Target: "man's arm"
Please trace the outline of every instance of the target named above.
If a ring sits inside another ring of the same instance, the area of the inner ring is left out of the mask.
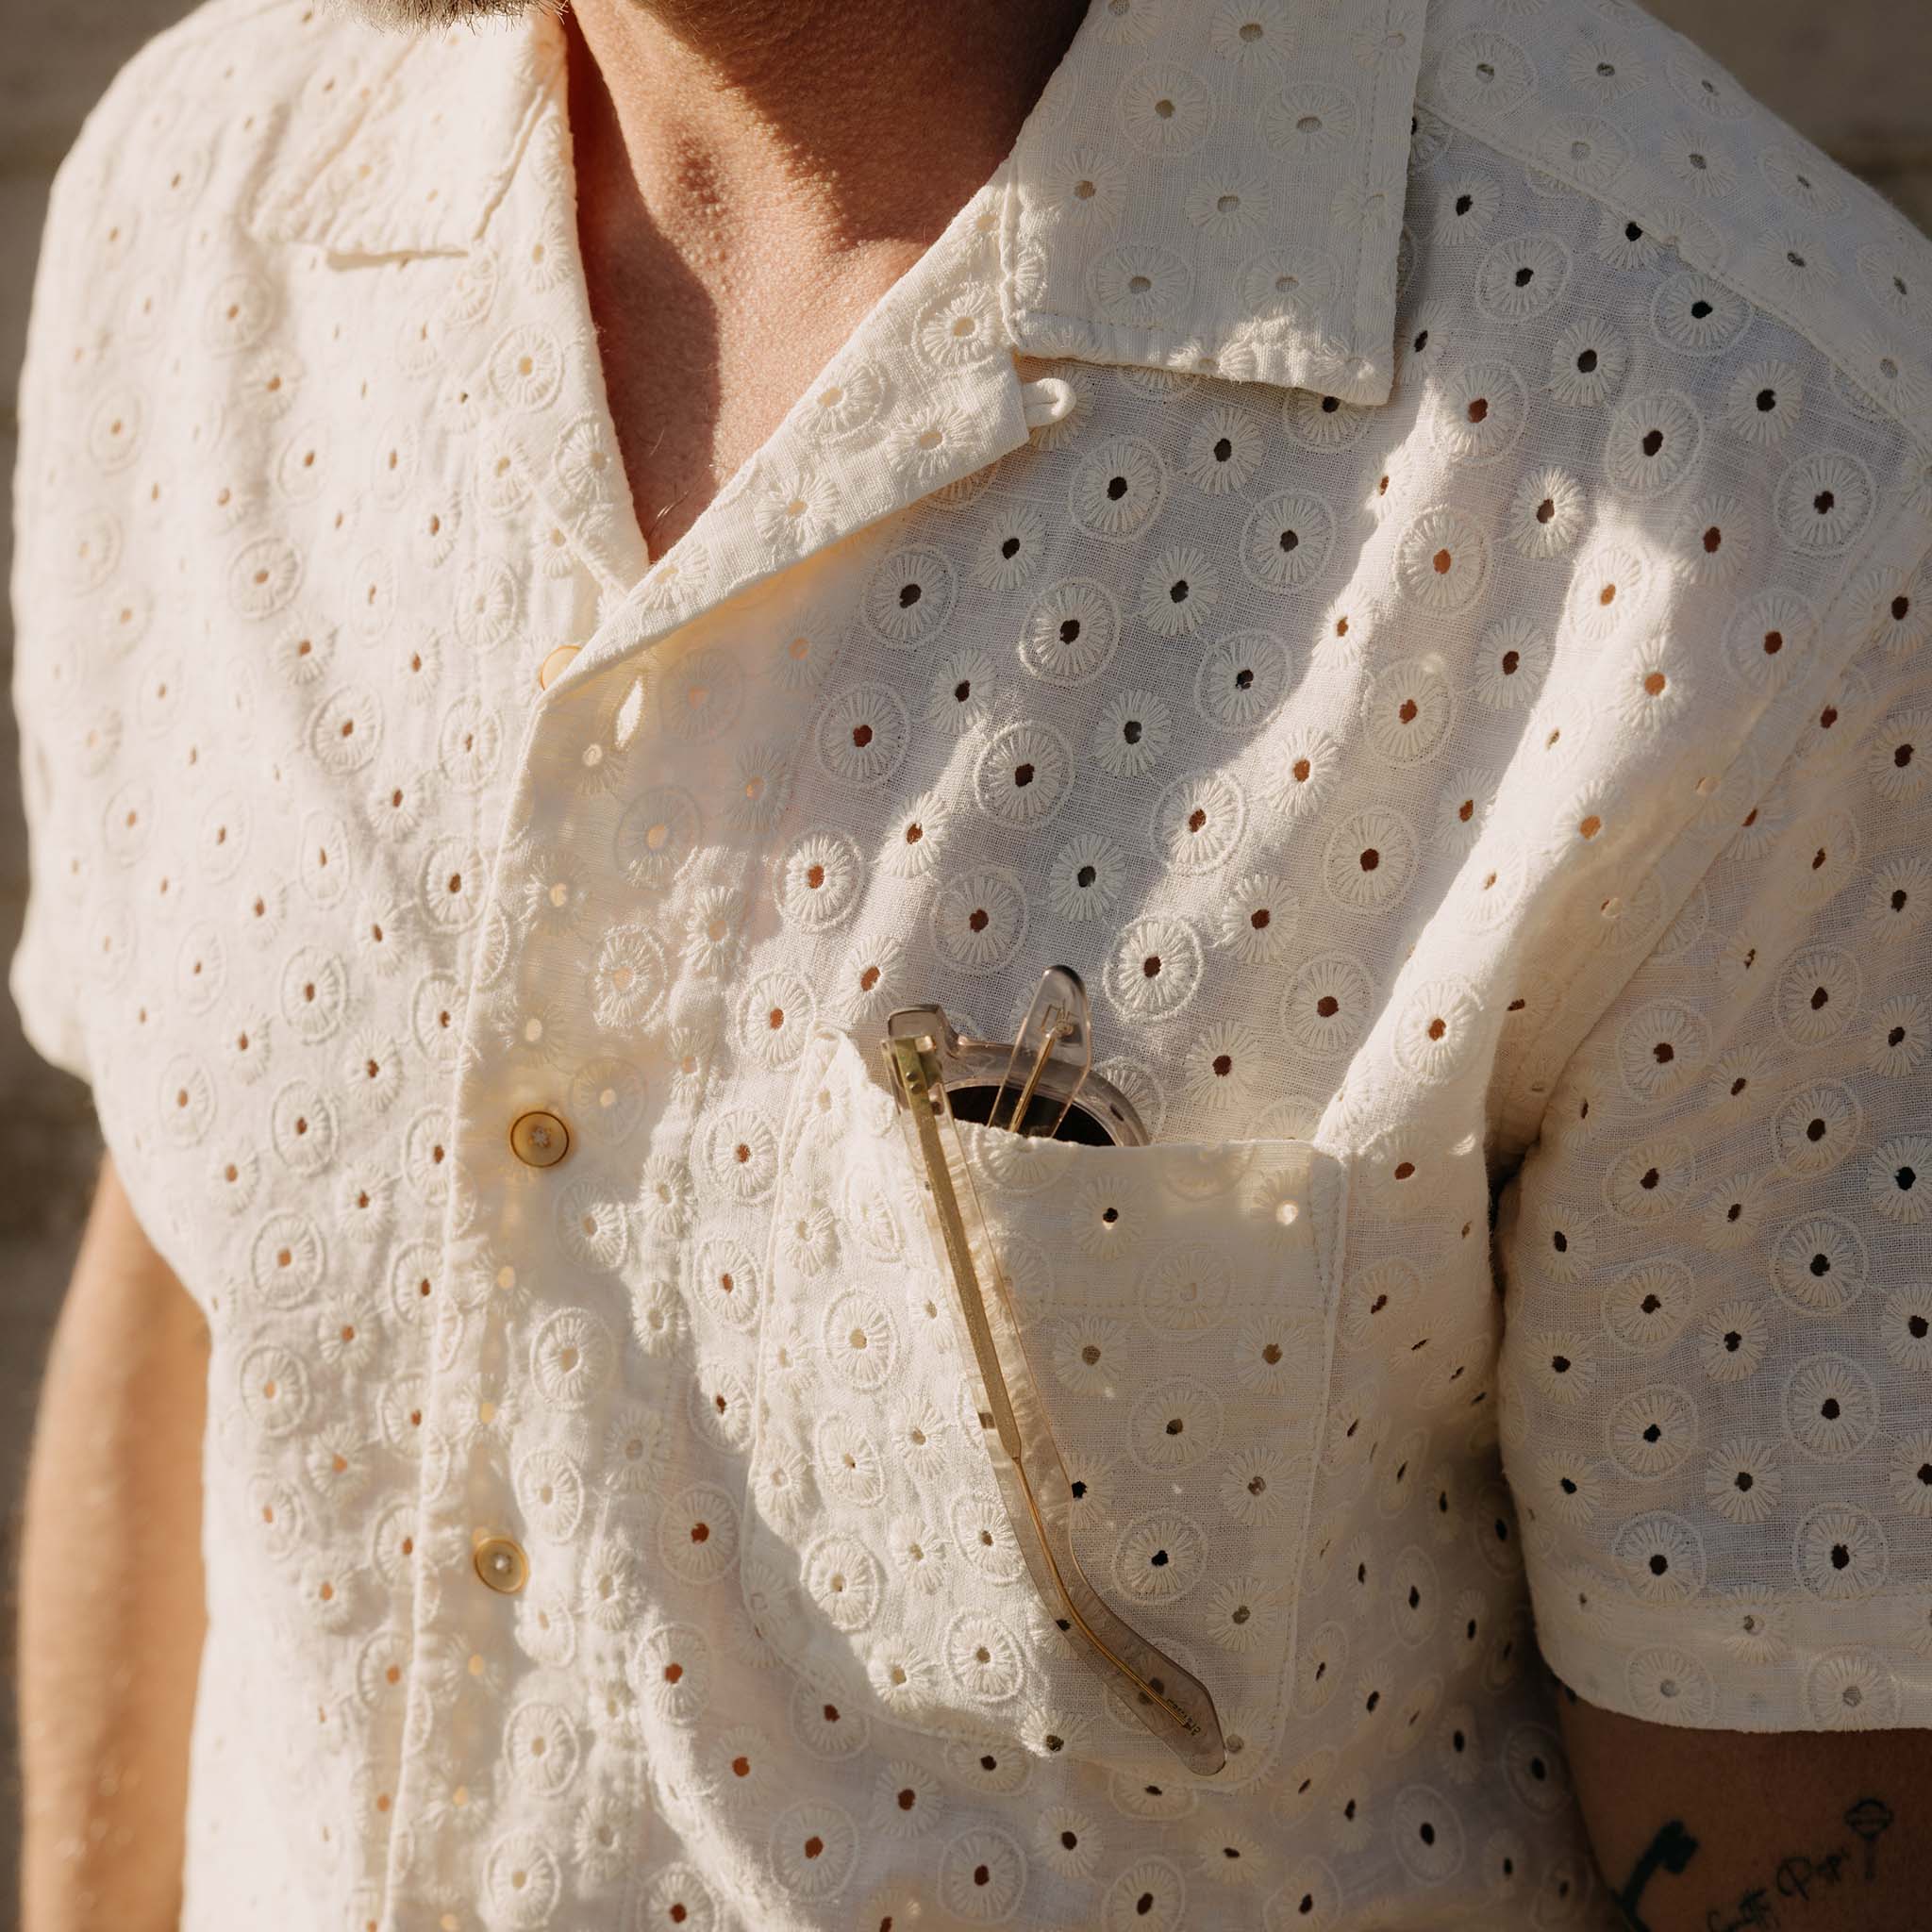
[[[25,1796],[24,1932],[162,1932],[179,1921],[190,1727],[205,1623],[200,1540],[202,1449],[208,1340],[201,1312],[140,1229],[110,1158],[104,1158],[88,1224],[50,1353],[27,1479],[20,1596],[19,1671]]]
[[[1592,1706],[1566,1691],[1559,1696],[1563,1730],[1578,1796],[1605,1881],[1635,1932],[1920,1932],[1932,1917],[1932,1733],[1913,1731],[1747,1733],[1660,1727]]]

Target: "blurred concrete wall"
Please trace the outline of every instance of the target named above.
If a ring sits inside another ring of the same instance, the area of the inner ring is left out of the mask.
[[[1922,0],[1844,0],[1821,10],[1809,0],[1657,0],[1651,9],[1694,38],[1796,127],[1870,179],[1921,226],[1932,230],[1932,9]],[[17,1794],[11,1748],[11,1608],[21,1481],[38,1376],[79,1232],[100,1143],[88,1091],[41,1063],[20,1039],[10,1004],[0,994],[0,1629],[9,1664],[0,1680],[0,1924],[11,1923]],[[13,391],[48,180],[85,112],[116,68],[149,36],[187,9],[175,0],[61,0],[55,7],[8,0],[0,41],[0,464],[10,478],[16,451]],[[26,884],[14,739],[0,724],[0,958],[11,954]],[[0,691],[11,672],[11,624],[0,610]],[[0,528],[0,574],[11,554],[8,532]]]

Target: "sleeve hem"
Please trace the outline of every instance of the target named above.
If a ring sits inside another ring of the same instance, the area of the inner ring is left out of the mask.
[[[8,970],[8,988],[26,1043],[46,1062],[92,1088],[93,1076],[81,1030],[69,1011],[43,1009],[32,976],[27,970],[25,945],[14,952]]]
[[[1591,1585],[1561,1583],[1537,1592],[1536,1629],[1544,1660],[1559,1679],[1589,1703],[1643,1722],[1696,1729],[1772,1732],[1932,1727],[1932,1606],[1923,1594],[1882,1594],[1853,1602],[1828,1602],[1748,1587],[1702,1603],[1664,1606],[1641,1603],[1594,1579]]]

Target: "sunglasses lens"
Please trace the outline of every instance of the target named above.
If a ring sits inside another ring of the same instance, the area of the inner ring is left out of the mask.
[[[1104,1121],[1082,1101],[1067,1102],[1042,1092],[1035,1092],[1019,1131],[1030,1138],[1052,1138],[1097,1147],[1117,1144],[1117,1137]],[[946,1087],[947,1103],[955,1120],[980,1125],[990,1124],[995,1106],[1010,1108],[1012,1096],[1004,1082],[954,1082]]]

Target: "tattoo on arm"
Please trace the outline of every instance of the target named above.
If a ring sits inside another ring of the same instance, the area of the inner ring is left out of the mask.
[[[1779,1905],[1807,1907],[1813,1896],[1853,1879],[1868,1883],[1876,1877],[1876,1841],[1894,1824],[1895,1814],[1883,1799],[1864,1796],[1844,1812],[1841,1824],[1864,1847],[1860,1860],[1848,1843],[1839,1843],[1813,1854],[1790,1853],[1780,1859],[1768,1885],[1753,1886],[1740,1894],[1731,1907],[1712,1907],[1706,1913],[1706,1932],[1774,1932],[1789,1922],[1780,1916]],[[1630,1932],[1652,1932],[1637,1909],[1646,1889],[1658,1871],[1680,1876],[1699,1850],[1699,1841],[1678,1819],[1662,1824],[1635,1864],[1614,1899]]]
[[[1674,1875],[1682,1874],[1698,1850],[1698,1840],[1690,1836],[1680,1820],[1671,1820],[1661,1826],[1638,1860],[1615,1900],[1631,1932],[1651,1932],[1645,1922],[1638,1915],[1637,1906],[1652,1876],[1661,1868]]]
[[[1875,1840],[1893,1823],[1893,1814],[1881,1799],[1868,1797],[1860,1800],[1846,1811],[1843,1822],[1865,1842],[1864,1877],[1869,1882],[1875,1874]]]

